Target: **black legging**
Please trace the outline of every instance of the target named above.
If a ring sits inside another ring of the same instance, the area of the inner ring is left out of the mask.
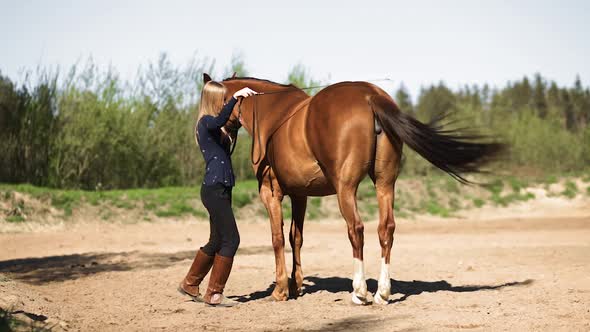
[[[201,200],[208,211],[210,216],[210,235],[208,243],[201,248],[207,255],[212,256],[216,254],[228,257],[234,257],[240,242],[240,238],[233,212],[231,206],[231,194],[232,187],[227,187],[221,184],[217,183],[213,185],[201,185]]]

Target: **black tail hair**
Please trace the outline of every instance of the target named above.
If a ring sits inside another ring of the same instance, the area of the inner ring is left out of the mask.
[[[396,103],[384,96],[376,95],[371,97],[372,108],[388,138],[393,141],[400,141],[407,144],[410,148],[434,165],[462,183],[473,183],[463,177],[461,173],[479,172],[482,165],[492,160],[505,150],[506,146],[502,143],[484,142],[488,137],[480,135],[461,135],[461,130],[445,130],[438,123],[443,117],[436,119],[428,124],[424,124],[413,117],[400,111]]]

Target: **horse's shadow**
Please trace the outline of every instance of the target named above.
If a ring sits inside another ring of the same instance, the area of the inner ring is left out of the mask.
[[[472,292],[501,289],[507,287],[527,286],[535,282],[531,279],[527,279],[523,281],[515,281],[492,285],[453,285],[445,280],[433,281],[421,281],[419,280],[407,281],[391,279],[391,295],[400,294],[403,296],[389,301],[390,304],[404,301],[411,296],[420,294],[425,292],[430,293],[434,293],[440,291],[461,292]],[[302,296],[322,291],[326,291],[331,293],[348,292],[352,292],[352,282],[351,278],[309,276],[304,278]],[[249,294],[237,296],[229,296],[239,302],[246,302],[253,301],[268,297],[271,295],[274,288],[274,282],[264,290],[256,291]],[[367,283],[368,290],[373,293],[377,291],[377,280],[368,278]]]

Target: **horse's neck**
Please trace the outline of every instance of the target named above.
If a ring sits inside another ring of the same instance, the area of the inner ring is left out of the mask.
[[[290,119],[292,115],[298,111],[298,106],[304,100],[310,98],[309,96],[300,90],[294,90],[294,87],[269,88],[269,84],[251,84],[250,87],[256,91],[266,93],[266,94],[255,96],[248,98],[249,108],[252,112],[252,126],[249,132],[253,138],[252,153],[253,163],[256,164],[265,158],[266,152],[266,148],[268,141],[275,131],[284,123]]]
[[[269,83],[268,82],[250,81],[245,85],[251,87],[254,91],[265,93],[259,98],[263,98],[265,102],[271,105],[279,105],[290,104],[294,104],[309,97],[303,90],[300,90],[294,86],[287,86]]]

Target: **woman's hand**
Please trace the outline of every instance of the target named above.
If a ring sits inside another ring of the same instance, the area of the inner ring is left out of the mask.
[[[237,99],[239,97],[244,97],[244,98],[248,97],[252,95],[258,94],[257,92],[247,87],[246,87],[244,88],[243,88],[234,93],[233,97]]]

